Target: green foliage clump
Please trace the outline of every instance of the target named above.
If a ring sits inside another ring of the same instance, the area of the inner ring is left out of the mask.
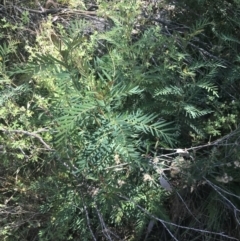
[[[0,238],[7,240],[87,240],[187,240],[218,239],[227,240],[238,236],[239,176],[239,143],[239,97],[235,92],[238,88],[238,28],[237,15],[238,3],[225,1],[218,5],[213,1],[182,1],[171,6],[168,2],[145,4],[137,0],[127,1],[98,1],[94,7],[99,11],[83,11],[78,9],[75,13],[89,14],[94,21],[105,23],[104,27],[90,21],[76,19],[69,21],[67,27],[56,23],[56,18],[49,16],[39,27],[35,45],[28,44],[24,47],[28,54],[28,61],[22,64],[17,51],[17,42],[8,39],[0,47],[0,135],[1,175],[3,179],[0,211],[7,214],[0,223]],[[85,1],[74,7],[88,10],[89,3]],[[23,24],[28,24],[32,16],[26,13],[22,17]],[[198,13],[203,16],[203,20],[195,21]],[[158,178],[171,186],[168,190]],[[234,13],[230,19],[227,15],[229,11]],[[60,1],[65,4],[72,1]],[[182,13],[188,13],[187,19]],[[164,19],[158,16],[169,17]]]

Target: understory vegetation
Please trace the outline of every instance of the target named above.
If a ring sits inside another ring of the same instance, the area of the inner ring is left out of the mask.
[[[199,241],[216,240],[227,241],[240,239],[240,113],[240,0],[190,0],[174,1],[106,0],[12,1],[0,1],[0,209],[0,240],[11,241],[91,240],[162,241]]]

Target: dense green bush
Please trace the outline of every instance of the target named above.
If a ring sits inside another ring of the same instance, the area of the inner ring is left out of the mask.
[[[54,23],[52,16],[44,20],[39,27],[36,42],[25,46],[28,60],[24,63],[18,58],[17,43],[4,38],[5,43],[1,45],[0,106],[1,177],[3,181],[1,185],[0,236],[3,240],[206,240],[218,239],[227,240],[239,238],[238,208],[239,204],[239,120],[238,73],[238,2],[194,1],[184,1],[170,5],[166,2],[147,4],[136,0],[125,1],[96,2],[99,18],[105,25],[105,30],[94,22],[77,19],[68,21],[68,26]],[[159,182],[160,178],[172,187],[172,192]],[[83,12],[93,17],[92,12]]]

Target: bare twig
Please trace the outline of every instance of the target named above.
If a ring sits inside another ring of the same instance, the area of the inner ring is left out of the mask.
[[[95,11],[88,11],[80,10],[76,10],[65,8],[58,8],[46,9],[42,8],[41,10],[30,9],[28,8],[22,7],[17,9],[21,10],[19,9],[24,9],[24,10],[32,13],[43,14],[55,14],[60,12],[65,13],[75,13],[83,15],[90,15],[95,16],[97,15]]]
[[[57,13],[61,11],[61,9],[55,9],[57,8],[49,9],[42,9],[41,11],[39,10],[30,9],[22,7],[22,9],[23,9],[27,11],[32,13],[45,14],[53,14]]]
[[[212,142],[209,142],[206,144],[201,145],[188,148],[185,148],[182,150],[187,151],[198,150],[206,147],[215,146],[224,146],[227,144],[220,144],[222,143],[226,140],[227,140],[231,137],[235,135],[239,135],[240,131],[238,128],[237,130],[236,130],[232,132],[227,135],[226,135],[219,139]],[[174,154],[177,154],[177,150],[182,149],[180,148],[173,149],[167,148],[159,148],[162,150],[171,151],[175,151],[175,153],[173,153],[161,155],[159,156],[170,156]]]
[[[182,229],[186,229],[202,233],[206,233],[210,234],[217,235],[228,238],[232,240],[236,240],[238,241],[238,239],[224,234],[223,233],[219,233],[205,230],[201,229],[193,228],[176,224],[171,222],[166,221],[159,218],[152,214],[144,208],[141,206],[135,203],[135,202],[128,198],[119,194],[117,195],[122,198],[124,198],[123,199],[131,202],[137,207],[150,217],[158,221],[165,227],[168,232],[173,238],[174,240],[178,240],[176,238],[167,227],[166,224],[177,227]]]
[[[112,241],[112,239],[110,235],[108,233],[108,228],[106,226],[102,216],[95,202],[95,208],[97,212],[98,218],[99,218],[102,229],[104,235],[108,240]]]
[[[234,194],[226,191],[226,190],[223,189],[218,186],[216,186],[216,185],[212,183],[212,186],[213,184],[215,188],[218,189],[223,192],[231,196],[233,196],[239,199],[240,199],[240,196]]]
[[[148,237],[152,230],[154,226],[155,222],[154,220],[150,220],[149,225],[148,223],[147,231],[145,236],[144,241],[147,241]]]
[[[237,217],[237,213],[240,213],[240,210],[227,198],[219,191],[218,190],[217,186],[215,185],[207,179],[204,177],[204,181],[205,179],[206,181],[219,195],[226,201],[231,205],[234,210],[234,212],[235,218],[238,224],[240,225],[240,222]]]
[[[137,204],[133,201],[126,197],[119,194],[118,195],[118,196],[126,200],[131,202],[137,207],[153,219],[159,221],[164,227],[170,235],[175,241],[179,241],[178,240],[169,229],[166,225],[167,224],[172,224],[170,223],[169,223],[163,220],[158,218],[150,213],[145,209],[139,205]]]
[[[183,203],[190,214],[198,223],[201,223],[193,214],[190,209],[189,209],[187,205],[179,193],[179,192],[176,191],[177,194]]]
[[[83,201],[83,206],[85,213],[86,218],[88,227],[94,241],[98,241],[97,240],[95,236],[91,227],[90,220],[87,208],[82,195],[81,194],[82,203]],[[79,206],[78,208],[75,204],[74,206],[79,209]]]
[[[125,166],[130,164],[128,163],[124,163],[122,164],[116,165],[105,168],[105,170],[115,168]]]
[[[9,130],[1,128],[0,131],[2,131],[6,133],[15,133],[24,134],[30,136],[31,136],[37,139],[44,145],[47,150],[52,151],[54,150],[45,142],[44,141],[41,136],[40,136],[37,134],[35,133],[39,133],[39,131],[35,132],[30,132],[22,130]]]

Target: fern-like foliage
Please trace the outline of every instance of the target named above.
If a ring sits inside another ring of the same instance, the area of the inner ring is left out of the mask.
[[[51,230],[61,229],[57,237],[60,240],[71,238],[68,231],[93,240],[106,239],[111,240],[112,234],[105,230],[115,230],[114,237],[119,239],[117,228],[126,223],[130,225],[131,233],[137,232],[134,239],[141,240],[148,223],[153,224],[150,215],[144,215],[143,209],[139,209],[139,205],[147,210],[166,220],[169,220],[162,206],[165,196],[158,183],[159,175],[151,164],[154,155],[159,151],[158,146],[168,148],[178,142],[183,145],[191,144],[192,137],[202,141],[207,132],[203,120],[214,118],[214,112],[220,96],[218,80],[220,71],[226,68],[227,63],[209,53],[210,43],[204,32],[215,24],[207,17],[188,27],[177,24],[175,30],[171,24],[165,27],[152,25],[152,18],[141,19],[140,1],[121,1],[107,4],[102,1],[99,6],[98,14],[103,16],[108,20],[107,31],[92,32],[90,36],[85,36],[86,26],[81,20],[71,23],[54,45],[54,51],[44,51],[31,56],[33,60],[26,68],[34,72],[34,80],[48,91],[48,103],[51,116],[52,146],[54,150],[51,158],[58,163],[58,169],[53,180],[46,180],[46,185],[59,188],[55,194],[51,194],[52,200],[42,207],[42,213],[48,213],[48,205],[53,204],[49,226],[39,233],[41,238],[51,239],[56,232]],[[149,21],[151,26],[137,28],[138,25]],[[123,230],[120,237],[130,237]],[[35,190],[45,190],[38,186]],[[167,229],[170,234],[174,228]],[[179,132],[182,138],[177,138]],[[93,237],[97,233],[99,237]]]
[[[159,113],[152,111],[147,113],[139,104],[147,91],[142,83],[144,74],[140,67],[143,61],[135,52],[137,46],[132,49],[131,33],[120,23],[106,33],[93,34],[90,44],[86,44],[82,36],[76,36],[73,28],[77,25],[72,25],[71,31],[65,36],[61,48],[56,56],[49,54],[35,55],[32,62],[26,67],[34,72],[37,80],[41,83],[44,75],[52,81],[54,91],[51,95],[51,113],[54,117],[54,132],[52,145],[56,151],[56,158],[70,174],[73,181],[77,185],[84,182],[86,187],[82,186],[76,191],[83,199],[75,196],[77,204],[81,210],[85,206],[92,216],[92,220],[97,220],[101,214],[105,221],[109,219],[117,225],[128,220],[121,218],[121,211],[127,211],[140,224],[143,218],[142,212],[135,209],[131,202],[127,208],[125,200],[119,201],[117,195],[121,193],[128,196],[132,196],[137,202],[147,204],[146,196],[144,192],[147,188],[148,183],[142,183],[142,187],[138,186],[136,180],[140,173],[141,168],[147,168],[146,153],[149,143],[169,147],[174,145],[176,136],[176,128],[174,123],[164,120]],[[83,222],[79,227],[90,230],[85,216],[85,210],[78,220],[69,220],[77,209],[70,207],[65,201],[62,208],[54,201],[56,205],[56,219],[58,220],[66,214],[69,219],[65,222],[72,222],[77,227],[76,222]],[[103,54],[97,52],[100,41],[103,45]],[[40,233],[40,237],[47,237],[49,230],[45,228],[45,232]],[[96,221],[94,227],[100,232],[101,228]],[[68,236],[62,228],[62,237]],[[116,204],[119,210],[112,213]],[[152,195],[150,191],[147,195],[147,200]],[[136,61],[129,61],[135,55]],[[55,198],[60,199],[61,194],[57,194]],[[144,190],[140,198],[140,189]],[[159,195],[160,190],[154,190]],[[59,221],[57,227],[62,227]],[[113,166],[120,166],[119,170]],[[49,226],[54,228],[54,223]],[[119,38],[124,34],[124,38]]]

